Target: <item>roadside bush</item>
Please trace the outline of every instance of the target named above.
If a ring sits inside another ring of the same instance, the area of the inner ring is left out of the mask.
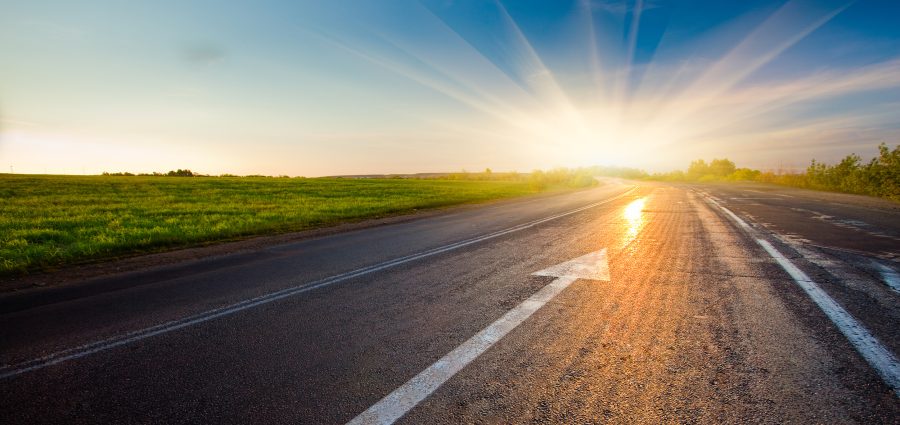
[[[747,168],[739,168],[732,173],[728,175],[727,179],[731,181],[753,181],[757,180],[762,173],[758,170],[755,170]]]
[[[575,188],[588,187],[596,185],[597,181],[590,169],[577,169],[558,168],[547,171],[535,170],[528,176],[530,186],[534,190],[543,190],[549,187],[558,186],[563,186]]]
[[[879,147],[879,155],[872,159],[867,163],[863,163],[860,157],[855,154],[848,155],[836,165],[829,165],[813,160],[811,164],[806,171],[806,184],[811,188],[837,191],[883,197],[900,201],[900,144],[891,150],[883,142]]]
[[[710,164],[701,159],[692,161],[686,172],[680,171],[653,174],[648,179],[666,181],[682,181],[705,182],[728,181],[752,181],[819,190],[834,191],[875,196],[900,201],[900,144],[892,150],[883,142],[878,148],[879,153],[866,164],[858,154],[850,154],[836,164],[831,165],[813,160],[803,173],[775,173],[770,171],[764,172],[748,168],[737,168],[733,162],[727,159],[714,159]]]

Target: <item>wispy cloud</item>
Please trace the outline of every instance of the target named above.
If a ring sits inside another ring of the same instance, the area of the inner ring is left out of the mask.
[[[225,49],[213,43],[192,43],[184,46],[182,53],[184,60],[191,64],[206,65],[210,65],[221,62],[226,58],[227,54]]]

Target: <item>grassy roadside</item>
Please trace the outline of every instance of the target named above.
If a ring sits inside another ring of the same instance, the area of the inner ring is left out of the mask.
[[[190,246],[208,242],[229,240],[247,236],[290,232],[355,220],[405,213],[413,210],[471,203],[526,195],[549,189],[522,181],[459,181],[404,179],[336,179],[140,177],[0,175],[0,276],[9,276],[81,262]]]

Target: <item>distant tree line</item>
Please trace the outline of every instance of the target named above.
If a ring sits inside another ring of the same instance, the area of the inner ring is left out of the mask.
[[[524,179],[527,179],[528,175],[516,171],[506,172],[493,172],[491,168],[487,168],[482,172],[471,172],[464,170],[459,172],[442,175],[439,174],[431,177],[424,177],[428,179],[467,180],[474,181],[520,181]],[[395,178],[402,178],[399,176],[395,176]]]
[[[554,186],[563,186],[576,188],[593,186],[598,183],[594,177],[596,173],[590,168],[567,169],[561,167],[545,171],[541,170],[535,170],[530,173],[520,173],[516,171],[508,172],[494,172],[488,167],[482,172],[472,172],[464,171],[426,178],[435,179],[477,181],[527,181],[534,190],[542,190]]]
[[[101,174],[104,176],[155,176],[178,177],[209,177],[206,175],[195,173],[188,169],[178,169],[176,170],[172,170],[165,173],[156,172],[148,173],[138,173],[136,174],[128,172],[107,172],[105,171]]]
[[[720,181],[753,181],[762,172],[746,168],[737,168],[734,162],[726,158],[721,159],[714,159],[708,163],[702,159],[692,161],[686,171],[677,170],[669,173],[658,173],[648,177],[654,180],[677,181],[705,182]]]
[[[647,178],[655,180],[695,182],[732,181],[753,181],[819,190],[834,191],[875,196],[900,201],[900,144],[892,150],[883,142],[878,148],[878,155],[865,163],[858,154],[850,154],[836,164],[830,165],[813,159],[804,172],[794,173],[763,171],[746,168],[737,168],[733,162],[727,159],[715,159],[708,163],[701,159],[691,162],[687,170],[653,174]]]
[[[301,176],[293,177],[286,175],[271,176],[254,174],[241,176],[227,173],[215,176],[193,172],[189,169],[176,169],[164,173],[160,172],[142,173],[120,172],[102,172],[102,176],[143,176],[166,177],[223,177],[246,178],[297,178],[302,179],[306,177]]]
[[[594,166],[587,168],[587,171],[596,176],[616,177],[630,179],[644,179],[650,176],[642,169],[625,167],[605,166]]]

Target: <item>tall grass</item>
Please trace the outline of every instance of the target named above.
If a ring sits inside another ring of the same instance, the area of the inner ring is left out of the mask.
[[[147,177],[135,176],[35,176],[6,174],[0,177],[0,275],[11,275],[73,263],[256,235],[300,230],[340,222],[407,212],[422,209],[530,194],[540,190],[527,181],[457,181],[401,179],[335,179]]]

